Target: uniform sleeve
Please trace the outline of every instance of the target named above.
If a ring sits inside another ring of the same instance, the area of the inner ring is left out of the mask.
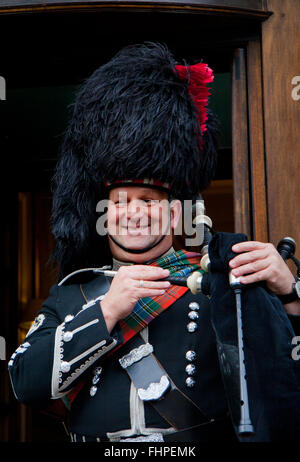
[[[288,317],[291,323],[293,328],[296,335],[300,335],[300,315],[292,314],[288,314]]]
[[[27,335],[23,344],[19,346],[10,359],[8,366],[12,385],[16,398],[23,403],[33,405],[61,397],[73,387],[82,376],[95,362],[118,344],[119,335],[116,329],[109,335],[101,310],[100,297],[82,305],[78,304],[78,300],[83,300],[78,287],[72,288],[59,287],[56,285],[51,288],[50,293]]]

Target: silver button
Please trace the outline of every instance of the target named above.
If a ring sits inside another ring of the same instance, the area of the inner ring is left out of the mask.
[[[195,360],[196,356],[196,355],[195,351],[191,350],[190,350],[186,352],[186,356],[185,354],[187,360],[190,361],[191,361]]]
[[[63,339],[66,343],[67,342],[71,341],[73,337],[73,333],[70,331],[66,331],[63,335]]]
[[[69,372],[71,367],[69,363],[65,361],[61,362],[61,368],[60,366],[61,371],[65,373]]]
[[[102,372],[102,367],[98,367],[94,369],[93,373],[96,375],[100,375]]]
[[[185,369],[186,373],[190,376],[194,375],[196,371],[196,368],[194,364],[188,364]]]
[[[185,382],[187,387],[191,388],[194,387],[195,383],[195,381],[192,377],[188,377]]]
[[[99,382],[100,378],[99,375],[95,375],[92,380],[93,385],[95,385]]]
[[[188,313],[188,317],[192,320],[195,320],[199,318],[199,314],[195,311],[191,311]]]
[[[97,392],[97,388],[96,386],[92,386],[90,389],[90,395],[91,397],[95,396],[96,392]]]
[[[194,322],[190,322],[187,326],[187,328],[188,332],[192,333],[196,331],[198,327],[198,325]]]
[[[192,310],[199,310],[200,308],[199,304],[196,302],[192,302],[189,304],[189,308]]]
[[[64,323],[67,323],[73,320],[74,318],[74,316],[70,314],[66,316],[64,321],[66,322]]]

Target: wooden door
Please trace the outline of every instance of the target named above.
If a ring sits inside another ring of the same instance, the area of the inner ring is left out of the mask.
[[[245,233],[249,239],[259,240],[264,242],[268,241],[268,229],[265,172],[265,158],[263,116],[262,75],[260,48],[260,41],[255,39],[249,42],[247,47],[236,49],[233,56],[232,79],[232,147],[233,169],[235,232]]]

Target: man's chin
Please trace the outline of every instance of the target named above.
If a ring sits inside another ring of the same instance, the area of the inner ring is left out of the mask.
[[[134,238],[127,239],[121,244],[126,248],[127,248],[131,250],[141,250],[148,247],[149,245],[153,245],[151,244],[154,243],[149,240],[142,239],[138,237]]]
[[[145,239],[145,236],[139,236],[141,235],[137,236],[126,236],[126,239],[122,239],[117,236],[113,236],[115,242],[122,246],[126,249],[131,250],[140,250],[145,249],[155,243],[156,242],[150,239]]]

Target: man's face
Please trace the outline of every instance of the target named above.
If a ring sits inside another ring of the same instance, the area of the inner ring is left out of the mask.
[[[110,191],[108,208],[107,213],[107,227],[108,233],[114,237],[118,243],[129,249],[135,250],[145,248],[154,244],[158,241],[163,234],[167,234],[171,236],[170,219],[170,206],[167,193],[161,191],[153,188],[133,186],[115,188]]]

